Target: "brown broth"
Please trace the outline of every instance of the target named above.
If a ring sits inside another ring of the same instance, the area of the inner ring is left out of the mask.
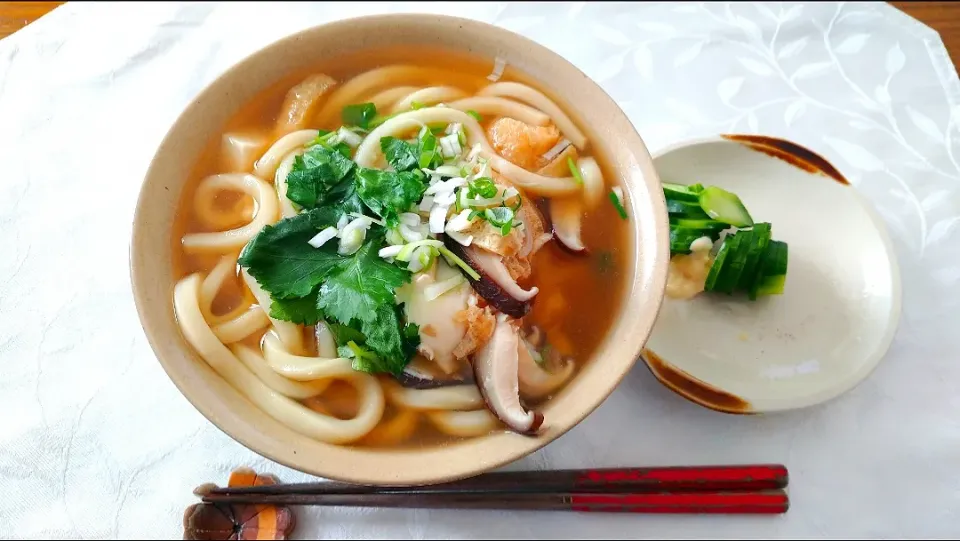
[[[540,290],[524,324],[540,326],[546,333],[548,342],[562,354],[579,362],[590,357],[603,341],[620,309],[630,262],[628,223],[620,218],[612,204],[605,197],[599,206],[585,213],[582,234],[588,252],[579,256],[562,249],[556,241],[549,242],[536,254],[532,263],[533,274],[524,286],[536,285]],[[225,125],[220,133],[243,132],[265,135],[272,143],[276,138],[273,133],[277,115],[288,89],[312,73],[325,73],[342,82],[355,75],[383,65],[416,61],[417,65],[438,69],[437,77],[425,82],[435,85],[452,85],[471,93],[490,83],[485,79],[491,69],[492,61],[457,53],[438,54],[437,50],[409,47],[367,51],[331,60],[289,76],[270,86],[239,110]],[[225,171],[220,154],[220,134],[203,149],[181,199],[172,234],[175,276],[182,277],[198,271],[206,275],[217,263],[221,255],[186,254],[179,246],[184,233],[211,231],[195,218],[192,203],[197,184],[205,177]],[[400,415],[416,416],[416,430],[413,437],[398,445],[419,447],[447,443],[458,439],[438,432],[422,413],[404,412],[388,403],[377,431],[354,445],[397,445],[383,429]],[[339,417],[349,417],[356,408],[356,397],[349,385],[335,382],[323,395],[303,402],[310,408]],[[212,306],[215,314],[226,313],[246,300],[255,302],[240,277],[229,279]],[[253,210],[249,197],[224,193],[217,202],[218,208],[237,209],[238,214],[249,216]],[[602,150],[588,149],[600,165],[608,188],[617,184]],[[545,91],[532,80],[508,66],[501,80],[515,80]],[[243,340],[244,344],[259,349],[262,336],[256,335]],[[457,71],[457,79],[444,78],[439,73],[443,69]],[[590,126],[575,118],[575,122],[590,136]],[[314,128],[335,129],[339,126],[309,126]],[[548,96],[562,104],[551,91]]]

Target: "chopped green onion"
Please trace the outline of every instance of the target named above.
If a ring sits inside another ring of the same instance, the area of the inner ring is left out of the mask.
[[[500,227],[506,224],[510,224],[514,216],[514,214],[512,210],[506,207],[487,208],[484,212],[486,220],[495,226]]]
[[[411,104],[411,110],[417,110],[421,109],[425,107],[425,104],[422,103],[418,101],[412,101]]]
[[[482,177],[474,180],[469,183],[467,197],[472,198],[479,196],[486,199],[492,198],[496,196],[498,191],[496,186],[490,177]]]
[[[460,273],[445,280],[429,285],[424,288],[424,295],[427,301],[432,301],[449,291],[466,282]]]
[[[483,216],[489,223],[495,227],[499,228],[502,236],[507,236],[510,232],[513,226],[512,222],[515,215],[512,209],[505,207],[488,208],[484,211]]]
[[[438,249],[440,253],[451,265],[455,265],[459,267],[469,276],[474,280],[480,280],[480,276],[477,272],[461,259],[444,246],[440,246]]]
[[[628,215],[622,203],[622,198],[619,187],[614,187],[609,194],[609,197],[621,218],[625,220],[628,219]]]
[[[358,126],[365,129],[369,127],[371,121],[376,117],[377,113],[376,106],[372,103],[346,105],[342,110],[341,117],[344,124],[351,126]]]
[[[518,192],[517,197],[517,199],[516,203],[512,208],[511,206],[511,210],[515,212],[521,208],[522,204],[522,197]]]
[[[332,132],[324,130],[319,130],[319,134],[314,140],[307,144],[308,147],[313,146],[320,145],[329,148],[329,142],[338,137],[338,132]]]
[[[395,117],[398,113],[397,114],[393,114],[385,116],[380,115],[376,115],[370,122],[368,127],[372,130],[389,120]]]
[[[414,250],[422,246],[428,246],[436,248],[439,248],[443,246],[442,242],[438,240],[428,239],[414,242],[406,244],[399,254],[395,258],[400,261],[408,262],[412,256]]]
[[[359,360],[365,359],[372,360],[378,359],[377,355],[373,352],[364,348],[363,346],[358,345],[355,341],[351,340],[347,344],[345,348],[341,346],[338,350],[338,355],[347,358],[351,358]]]
[[[438,140],[429,130],[422,130],[419,142],[419,149],[420,153],[418,166],[422,169],[429,168],[442,162]]]
[[[482,122],[482,117],[477,111],[473,110],[468,110],[467,113],[473,117],[479,122]]]
[[[584,184],[581,172],[571,157],[567,157],[567,164],[572,175],[580,186]]]

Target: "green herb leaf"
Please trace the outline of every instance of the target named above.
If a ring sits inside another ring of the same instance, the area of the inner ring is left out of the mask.
[[[410,171],[398,172],[363,168],[359,168],[356,173],[356,185],[357,193],[362,201],[375,213],[384,219],[388,228],[394,228],[398,223],[399,214],[405,212],[415,203],[421,199],[426,189],[423,179],[423,174],[418,171]]]
[[[359,344],[364,344],[367,338],[358,329],[360,322],[354,322],[350,325],[346,325],[331,321],[327,321],[327,326],[333,335],[335,342],[340,345],[353,341]]]
[[[340,214],[330,207],[308,211],[267,226],[250,241],[241,254],[239,262],[274,299],[290,299],[308,296],[330,273],[336,270],[342,259],[336,252],[335,242],[318,249],[313,248],[306,243],[322,229],[336,224]]]
[[[372,103],[363,103],[345,106],[342,110],[341,116],[343,124],[349,126],[358,126],[364,129],[368,129],[372,120],[376,117],[377,113],[376,106]]]
[[[347,157],[337,150],[331,149],[321,145],[317,145],[310,148],[302,155],[295,158],[293,166],[287,177],[287,198],[304,208],[311,209],[328,202],[327,196],[331,190],[344,180],[353,169],[355,164]]]
[[[371,373],[380,373],[384,372],[399,375],[415,353],[420,341],[418,327],[412,323],[399,328],[399,316],[391,316],[389,307],[383,306],[383,313],[378,313],[371,324],[364,324],[355,320],[350,326],[328,323],[337,344],[342,344],[338,349],[338,354],[342,357],[354,360],[352,367],[356,370]],[[362,325],[370,327],[372,340],[368,340],[364,333],[356,329]]]
[[[327,208],[333,209],[338,219],[345,214],[364,214],[366,209],[364,204],[357,192],[355,178],[352,176],[347,178],[331,190],[326,199],[327,203]]]
[[[306,296],[292,299],[273,299],[271,304],[269,313],[270,317],[280,320],[287,321],[303,325],[314,325],[323,319],[323,314],[317,307],[317,299],[319,292],[319,287]]]
[[[411,279],[409,272],[379,257],[378,251],[383,242],[382,230],[372,230],[363,246],[355,253],[348,257],[341,257],[321,287],[317,306],[329,317],[333,317],[342,324],[349,324],[355,320],[368,324],[377,317],[377,311],[381,305],[395,306],[394,290]],[[361,328],[365,335],[368,329]]]
[[[473,117],[479,122],[483,121],[482,117],[477,111],[473,110],[468,110],[467,113]]]
[[[381,138],[380,143],[381,149],[385,156],[387,161],[395,170],[399,172],[412,170],[417,168],[419,163],[419,154],[417,148],[413,145],[404,141],[391,136]]]
[[[372,373],[389,373],[395,375],[399,375],[412,357],[409,338],[407,331],[411,325],[401,326],[400,318],[396,306],[381,305],[377,310],[375,319],[370,322],[363,322],[362,327],[367,338],[366,345],[377,354],[375,358],[365,358],[361,364],[355,361],[353,365],[354,369]],[[417,334],[417,344],[420,336]]]
[[[422,103],[418,101],[412,101],[411,104],[411,110],[417,110],[421,109],[425,107],[425,104]]]

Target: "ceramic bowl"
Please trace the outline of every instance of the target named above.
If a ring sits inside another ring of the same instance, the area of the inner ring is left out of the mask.
[[[393,15],[356,18],[309,29],[274,43],[238,63],[203,90],[175,122],[158,149],[145,178],[136,211],[132,242],[131,267],[133,290],[142,325],[162,366],[187,399],[216,426],[250,449],[277,462],[319,476],[356,483],[413,485],[434,483],[467,477],[514,461],[546,445],[580,422],[610,394],[636,361],[653,326],[662,299],[669,253],[665,206],[652,158],[628,118],[601,88],[560,56],[529,40],[505,30],[475,21],[435,15]],[[171,227],[180,195],[202,147],[220,132],[220,128],[239,107],[276,80],[317,63],[320,55],[339,55],[366,48],[405,44],[429,45],[463,51],[493,59],[498,56],[537,81],[540,88],[547,90],[591,137],[591,147],[614,165],[614,180],[624,187],[630,217],[632,261],[622,311],[599,350],[567,388],[543,407],[548,427],[538,438],[503,432],[435,447],[379,450],[325,444],[296,433],[259,410],[221,379],[190,348],[178,330],[171,303],[175,278],[171,263]]]
[[[730,135],[680,144],[658,152],[654,162],[663,182],[715,185],[739,195],[755,222],[771,222],[773,239],[788,242],[788,268],[784,293],[749,301],[744,295],[702,294],[690,300],[666,299],[643,357],[656,377],[673,391],[705,407],[730,413],[760,413],[802,408],[827,401],[849,390],[869,375],[886,352],[894,336],[900,316],[901,290],[899,271],[890,238],[881,220],[835,167],[813,151],[786,140],[771,137]]]

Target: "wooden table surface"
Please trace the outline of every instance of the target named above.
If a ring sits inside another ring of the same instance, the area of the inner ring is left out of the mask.
[[[955,65],[960,59],[960,2],[890,2],[896,7],[933,28],[939,32]],[[0,39],[16,31],[40,17],[61,4],[63,2],[0,2]]]

